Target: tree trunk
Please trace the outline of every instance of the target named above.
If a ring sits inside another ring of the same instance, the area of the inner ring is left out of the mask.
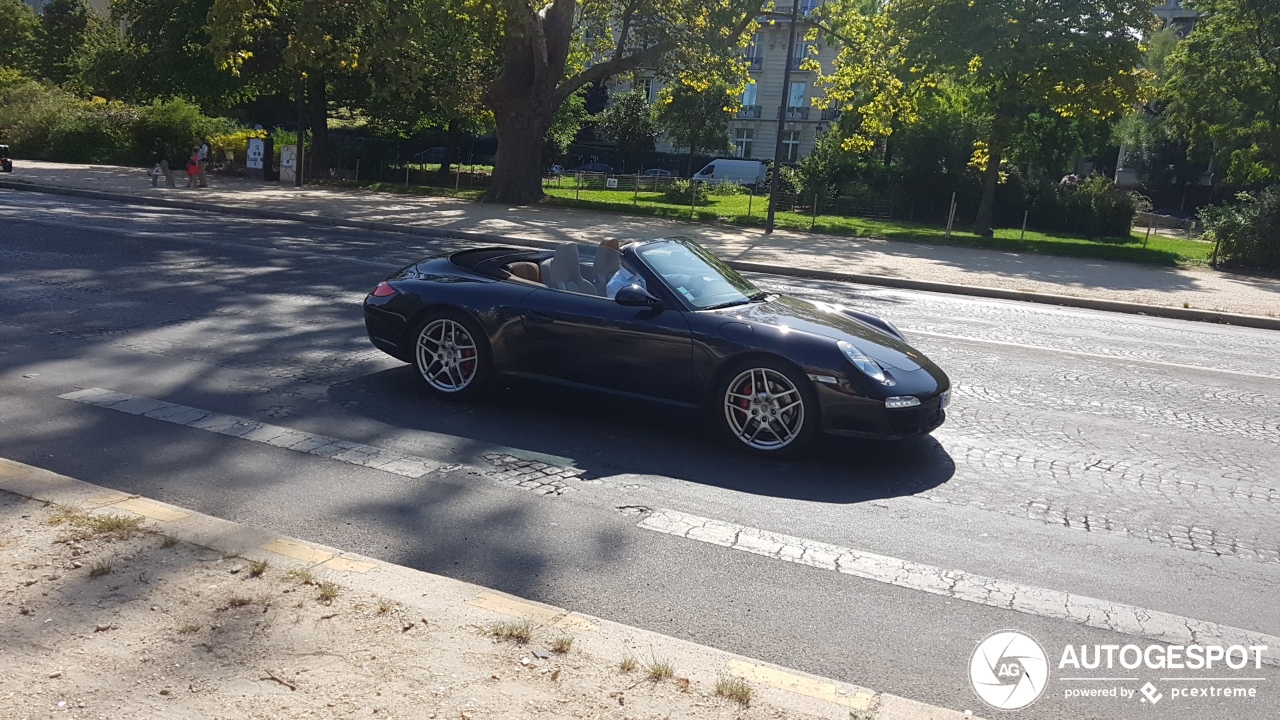
[[[312,137],[312,154],[307,167],[312,178],[327,178],[330,167],[330,140],[328,130],[328,102],[326,77],[323,72],[317,72],[312,75],[308,94],[310,103],[310,118]]]
[[[1002,153],[1002,148],[993,142],[988,148],[989,155],[987,165],[984,171],[983,192],[974,227],[976,233],[985,237],[993,236],[992,221],[994,198],[999,178],[999,171]]]
[[[441,163],[439,171],[439,175],[442,181],[447,181],[449,175],[453,164],[457,160],[456,151],[460,132],[458,120],[455,118],[449,120],[447,127],[447,137],[444,156]]]
[[[544,196],[541,177],[541,162],[546,135],[551,122],[551,113],[544,113],[542,117],[534,117],[533,113],[527,112],[495,113],[498,147],[490,188],[483,197],[484,201],[515,205],[531,204],[541,201]]]

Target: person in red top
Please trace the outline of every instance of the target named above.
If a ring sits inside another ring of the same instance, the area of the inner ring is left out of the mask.
[[[198,174],[200,169],[199,165],[200,161],[198,147],[193,147],[191,155],[189,157],[186,169],[188,177],[188,188],[192,188],[197,187]]]

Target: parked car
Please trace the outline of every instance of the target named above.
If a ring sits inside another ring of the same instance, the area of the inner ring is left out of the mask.
[[[427,391],[438,397],[472,398],[512,377],[690,408],[703,408],[733,446],[761,455],[776,456],[796,451],[819,433],[878,438],[899,438],[931,432],[944,422],[952,388],[947,376],[885,319],[844,305],[798,299],[762,290],[697,244],[682,237],[631,242],[620,247],[607,239],[598,246],[562,243],[555,250],[489,246],[436,255],[407,266],[379,282],[363,303],[367,334],[374,347],[411,365]]]
[[[562,165],[558,164],[553,164],[550,168],[550,173],[557,176],[564,175],[565,169]]]
[[[12,160],[9,153],[10,149],[8,145],[0,145],[0,172],[13,172],[13,167]]]
[[[734,159],[716,159],[709,163],[695,174],[692,179],[697,181],[718,182],[729,182],[749,186],[756,185],[765,181],[767,170],[764,163],[757,161]]]
[[[650,168],[643,172],[643,176],[656,177],[671,177],[675,175],[673,172],[665,169],[657,168]]]
[[[420,152],[413,156],[414,162],[421,163],[434,163],[436,164],[443,163],[447,153],[446,148],[442,147],[433,147]]]
[[[616,171],[609,165],[604,163],[594,162],[585,163],[578,168],[578,172],[593,173],[612,174]]]

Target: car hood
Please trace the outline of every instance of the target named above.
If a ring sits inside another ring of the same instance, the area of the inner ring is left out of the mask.
[[[773,296],[769,301],[731,307],[716,312],[727,320],[779,327],[849,342],[862,352],[884,365],[904,371],[918,370],[929,361],[923,354],[906,343],[871,326],[842,313],[835,305],[813,302],[787,296]]]

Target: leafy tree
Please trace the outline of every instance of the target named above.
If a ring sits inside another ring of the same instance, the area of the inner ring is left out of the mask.
[[[1140,34],[1153,23],[1150,0],[982,0],[975,5],[969,0],[888,0],[889,27],[906,42],[901,53],[915,73],[947,75],[973,88],[982,101],[985,129],[983,141],[986,149],[982,197],[975,225],[980,233],[991,234],[993,204],[1002,160],[1028,110],[1044,107],[1064,118],[1091,116],[1107,119],[1133,104],[1139,93]]]
[[[207,17],[214,57],[224,69],[266,91],[293,95],[299,104],[299,116],[309,107],[313,154],[309,166],[327,168],[329,103],[328,88],[332,76],[356,71],[360,62],[364,30],[376,5],[362,0],[279,0],[273,3],[254,0],[215,0]]]
[[[586,89],[584,88],[570,96],[559,108],[546,135],[543,154],[543,160],[549,162],[552,158],[564,155],[577,137],[583,126],[588,120]]]
[[[37,69],[41,51],[40,34],[42,29],[40,19],[31,8],[21,0],[0,0],[0,61],[0,68],[9,68],[28,74],[34,74]]]
[[[1235,182],[1265,182],[1280,178],[1280,18],[1274,0],[1195,0],[1194,6],[1202,15],[1192,33],[1173,50],[1169,58],[1170,78],[1164,90],[1169,101],[1167,116],[1172,133],[1189,142],[1192,152],[1227,162],[1229,178]]]
[[[51,0],[44,8],[41,15],[43,47],[42,52],[41,71],[45,77],[58,83],[63,83],[76,74],[75,61],[88,33],[90,33],[97,18],[87,0]]]
[[[615,94],[606,109],[596,119],[598,132],[605,138],[615,143],[624,161],[624,170],[629,166],[637,166],[639,156],[654,149],[657,131],[652,108],[645,93],[640,90],[632,90],[627,92]]]
[[[428,127],[447,129],[446,155],[439,172],[448,175],[461,134],[478,132],[493,122],[480,97],[485,81],[497,73],[499,20],[476,0],[377,0],[378,11],[371,14],[364,65],[371,85],[366,113],[379,124],[394,128],[403,136]]]
[[[490,0],[493,13],[502,13],[501,70],[485,88],[484,100],[494,115],[499,144],[488,200],[516,204],[534,202],[543,196],[539,174],[542,143],[560,105],[578,89],[642,67],[655,67],[669,76],[708,72],[730,75],[744,71],[737,50],[765,4],[764,0],[553,0],[548,3],[525,0]]]
[[[238,77],[219,68],[210,49],[211,37],[208,19],[215,0],[112,0],[112,17],[124,25],[125,43],[106,42],[95,54],[86,71],[86,83],[102,94],[138,102],[179,97],[193,101],[206,108],[225,108],[255,99],[264,88],[250,85],[244,76]]]
[[[692,161],[695,154],[727,151],[729,147],[729,123],[739,108],[738,91],[723,80],[713,80],[696,86],[685,82],[678,82],[665,85],[660,92],[656,123],[676,147],[688,148],[688,175],[692,177]]]

